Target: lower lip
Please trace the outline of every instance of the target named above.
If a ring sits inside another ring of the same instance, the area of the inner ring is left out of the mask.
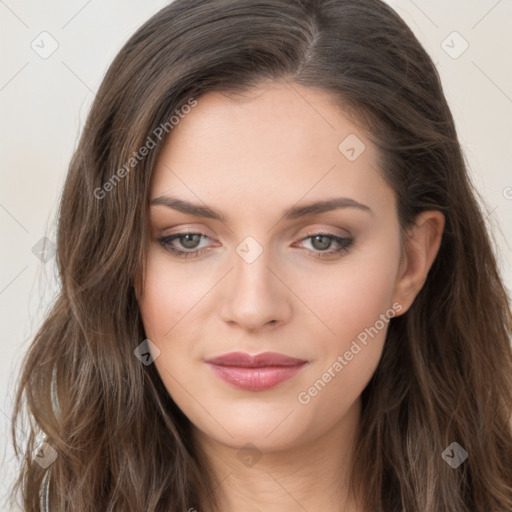
[[[306,363],[292,366],[250,368],[227,366],[222,366],[209,363],[209,365],[216,376],[228,383],[240,389],[255,391],[259,391],[269,389],[291,378],[303,368]]]

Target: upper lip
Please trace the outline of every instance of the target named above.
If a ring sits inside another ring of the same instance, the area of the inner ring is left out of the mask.
[[[258,368],[276,366],[295,366],[303,364],[308,361],[273,352],[266,352],[254,355],[243,352],[231,352],[205,360],[209,363],[222,366],[244,367],[251,368]]]

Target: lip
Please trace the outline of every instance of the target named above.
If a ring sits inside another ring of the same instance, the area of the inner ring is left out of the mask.
[[[235,387],[246,390],[257,391],[269,389],[291,378],[306,365],[308,361],[287,356],[282,354],[271,352],[266,352],[255,355],[242,352],[233,352],[205,360],[216,376]]]

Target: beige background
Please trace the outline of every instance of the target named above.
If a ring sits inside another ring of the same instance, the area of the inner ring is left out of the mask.
[[[11,425],[10,416],[14,379],[22,357],[55,291],[54,258],[44,263],[33,254],[32,249],[45,235],[54,241],[53,222],[67,166],[94,95],[109,64],[122,45],[140,24],[165,5],[167,1],[101,0],[44,1],[0,0],[0,39],[2,58],[0,73],[0,229],[2,240],[0,275],[0,315],[4,333],[1,339],[0,380],[0,510],[8,510],[3,498],[7,481],[4,475],[13,474],[12,452],[7,435]],[[512,286],[511,241],[512,237],[512,40],[512,1],[506,0],[389,0],[391,4],[412,28],[437,64],[474,180],[489,213],[486,219],[493,231],[499,248],[499,260],[508,291]],[[52,45],[58,47],[50,56],[43,54],[52,50]]]

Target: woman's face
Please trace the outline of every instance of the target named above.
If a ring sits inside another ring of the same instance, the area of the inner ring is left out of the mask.
[[[394,193],[379,174],[376,150],[365,135],[336,108],[325,91],[277,83],[260,87],[246,99],[232,99],[214,91],[204,95],[171,132],[160,155],[151,186],[152,241],[149,251],[145,284],[137,293],[146,334],[156,347],[154,364],[172,398],[202,435],[234,448],[250,442],[262,451],[291,447],[313,441],[333,429],[341,430],[358,415],[359,397],[378,365],[390,319],[408,308],[397,290],[402,258]],[[288,361],[276,356],[258,361],[221,360],[217,366],[206,361],[235,352],[253,355],[271,352],[294,359]]]

